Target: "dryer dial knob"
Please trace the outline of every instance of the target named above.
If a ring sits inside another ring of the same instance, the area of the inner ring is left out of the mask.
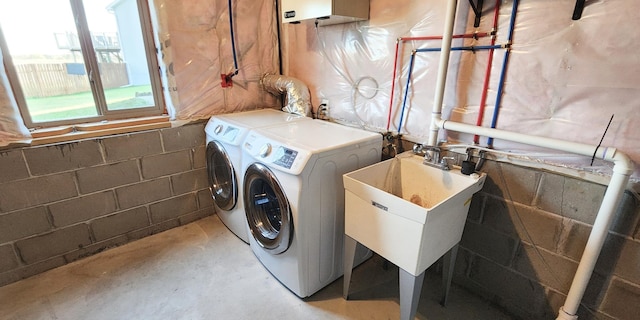
[[[214,129],[214,133],[217,135],[221,133],[223,129],[223,125],[217,125]]]
[[[271,154],[272,148],[271,144],[267,143],[260,149],[260,153],[259,153],[262,158],[265,158]]]

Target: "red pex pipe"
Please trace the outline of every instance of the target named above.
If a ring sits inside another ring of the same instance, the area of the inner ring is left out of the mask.
[[[388,116],[388,120],[386,128],[389,132],[392,113],[395,87],[396,78],[397,74],[397,69],[398,55],[400,42],[414,41],[441,40],[443,36],[420,36],[416,37],[400,37],[396,42],[395,56],[394,63],[391,92],[390,97],[390,102]],[[459,39],[460,38],[476,38],[485,37],[491,35],[491,33],[483,32],[478,33],[474,33],[457,35],[453,35],[453,38]],[[495,45],[495,38],[492,42],[492,45]],[[493,24],[497,24],[497,18],[495,18],[495,23]],[[493,52],[493,49],[490,51]]]
[[[480,104],[478,117],[476,123],[477,126],[482,126],[486,104],[487,97],[493,59],[494,49],[490,49],[489,54],[483,87],[482,92]],[[501,0],[496,0],[496,3],[494,11],[493,31],[494,33],[497,31],[498,19],[500,4]],[[474,135],[474,144],[479,144],[479,135]],[[496,39],[496,35],[494,34],[491,41],[491,46],[495,45]]]
[[[389,132],[391,119],[392,112],[393,102],[395,87],[395,81],[397,70],[397,66],[399,47],[400,40],[399,38],[396,42],[395,54],[394,63],[391,92],[390,103],[388,116],[388,120],[386,128],[387,132]]]

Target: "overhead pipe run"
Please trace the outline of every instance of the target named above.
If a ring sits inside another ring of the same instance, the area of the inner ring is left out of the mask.
[[[391,119],[393,108],[394,97],[395,91],[395,87],[397,72],[398,60],[398,56],[400,44],[409,41],[417,41],[440,40],[442,39],[442,36],[414,36],[410,37],[401,37],[397,39],[396,44],[395,51],[393,72],[388,115],[386,129],[388,133],[390,130]],[[482,37],[486,37],[490,35],[494,35],[495,33],[479,32],[465,34],[453,35],[453,38],[458,39],[478,39]],[[404,113],[404,104],[401,115],[401,118]],[[400,133],[401,124],[398,129],[398,135]],[[410,66],[409,76],[410,76],[411,68]],[[400,122],[402,125],[402,117]],[[492,44],[495,44],[495,40]]]
[[[415,60],[415,55],[420,52],[438,52],[442,50],[442,48],[421,48],[413,50],[411,55],[407,79],[401,112],[400,119],[398,127],[398,134],[402,134],[402,128],[404,120],[405,110],[409,93],[409,89]],[[493,45],[489,46],[469,46],[453,47],[449,49],[452,51],[471,51],[473,52],[481,50],[490,50],[502,48],[506,48],[506,45]],[[389,114],[389,118],[390,120],[391,111]]]
[[[574,278],[563,307],[560,308],[557,320],[578,320],[577,311],[603,246],[610,227],[634,167],[632,161],[623,153],[618,151],[614,148],[599,147],[556,139],[535,136],[491,128],[487,128],[441,119],[442,106],[448,67],[457,4],[457,0],[449,0],[442,43],[442,53],[438,71],[436,96],[434,99],[431,128],[428,145],[436,145],[437,136],[439,129],[443,129],[471,134],[475,134],[529,145],[564,151],[587,156],[592,156],[595,148],[596,157],[614,163],[613,173],[601,204]]]
[[[490,80],[491,70],[493,63],[494,50],[492,48],[489,52],[483,85],[479,107],[478,116],[476,122],[476,126],[482,126],[488,93],[489,84]],[[495,45],[496,41],[496,36],[498,24],[498,20],[501,0],[496,0],[494,10],[493,25],[492,32],[491,45]],[[474,138],[474,142],[476,145],[479,144],[479,136],[475,134]]]
[[[506,79],[506,73],[510,55],[511,51],[511,45],[513,37],[513,33],[515,28],[515,20],[517,12],[518,0],[513,0],[512,10],[510,20],[510,25],[508,33],[507,42],[508,46],[503,59],[503,64],[501,70],[499,83],[497,93],[496,101],[493,113],[491,124],[491,128],[496,128],[499,112],[501,106],[504,87]],[[487,143],[489,148],[493,148],[493,137],[489,137]]]

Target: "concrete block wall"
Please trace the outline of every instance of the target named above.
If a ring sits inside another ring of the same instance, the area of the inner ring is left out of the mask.
[[[511,164],[488,161],[481,170],[489,175],[482,191],[474,196],[465,228],[456,265],[455,281],[523,319],[554,319],[565,300],[605,191],[606,186],[539,170],[521,167]],[[640,311],[640,204],[633,194],[626,193],[603,249],[579,311],[579,319],[637,319]]]
[[[214,213],[213,202],[209,193],[206,173],[204,121],[179,127],[148,131],[75,142],[0,151],[0,286],[28,277],[118,245],[187,223]]]

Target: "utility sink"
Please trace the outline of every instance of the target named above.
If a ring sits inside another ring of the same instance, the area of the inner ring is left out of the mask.
[[[442,256],[459,243],[473,194],[482,189],[486,177],[484,173],[465,175],[461,173],[459,167],[453,166],[447,171],[423,164],[423,157],[416,155],[410,151],[401,154],[394,158],[343,175],[345,194],[345,234],[365,246],[374,251],[413,276],[419,275]]]

